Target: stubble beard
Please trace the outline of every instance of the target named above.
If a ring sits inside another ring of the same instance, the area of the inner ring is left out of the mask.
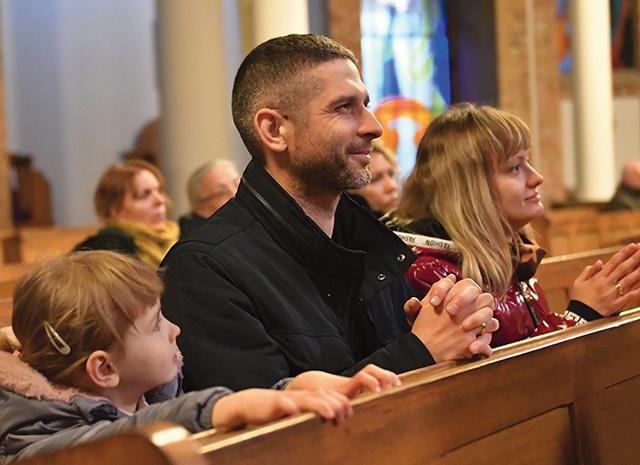
[[[354,168],[349,162],[350,148],[344,149],[329,146],[313,152],[323,154],[318,157],[296,157],[296,161],[291,166],[292,175],[304,185],[321,189],[334,191],[338,193],[353,189],[359,189],[369,184],[372,176],[368,166],[361,169]]]

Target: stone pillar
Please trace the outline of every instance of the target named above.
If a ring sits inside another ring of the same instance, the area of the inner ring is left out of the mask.
[[[205,162],[225,158],[235,161],[241,171],[248,158],[232,121],[230,105],[233,76],[242,58],[239,17],[235,0],[191,0],[187,1],[157,0],[159,76],[161,99],[161,141],[163,170],[167,179],[167,187],[175,205],[170,215],[174,218],[189,210],[185,183],[192,171]]]
[[[612,75],[611,62],[610,12],[608,0],[572,0],[571,5],[571,25],[573,64],[572,73],[574,104],[574,119],[578,182],[577,197],[582,201],[607,201],[615,190],[616,181],[614,149]]]
[[[251,0],[249,9],[250,13],[252,47],[272,38],[293,33],[299,33],[303,34],[309,32],[308,4],[306,0]]]

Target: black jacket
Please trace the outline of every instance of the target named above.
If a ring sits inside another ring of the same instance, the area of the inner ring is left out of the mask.
[[[233,389],[271,386],[279,379],[313,369],[336,373],[351,374],[370,362],[399,373],[435,363],[428,350],[408,329],[402,305],[414,294],[402,275],[416,256],[392,232],[344,195],[337,209],[333,239],[329,238],[257,162],[252,161],[244,172],[238,194],[191,236],[175,245],[163,261],[166,288],[162,300],[164,314],[182,328],[178,343],[185,356],[185,386],[187,390],[222,384]]]

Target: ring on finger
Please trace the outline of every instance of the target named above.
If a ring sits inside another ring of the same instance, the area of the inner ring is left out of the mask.
[[[619,282],[616,282],[614,285],[614,286],[617,290],[617,291],[620,296],[624,296],[625,292],[623,288],[622,287]]]
[[[479,336],[483,335],[486,331],[487,327],[487,323],[485,321],[483,324],[482,322],[481,329],[479,335]]]

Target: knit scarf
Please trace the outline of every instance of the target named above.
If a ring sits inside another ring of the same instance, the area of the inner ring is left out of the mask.
[[[106,220],[106,227],[118,229],[132,236],[138,249],[138,257],[142,260],[155,268],[159,266],[162,260],[173,244],[177,242],[179,235],[179,228],[178,223],[168,220],[161,226],[151,226],[137,222],[126,221],[122,220]]]

